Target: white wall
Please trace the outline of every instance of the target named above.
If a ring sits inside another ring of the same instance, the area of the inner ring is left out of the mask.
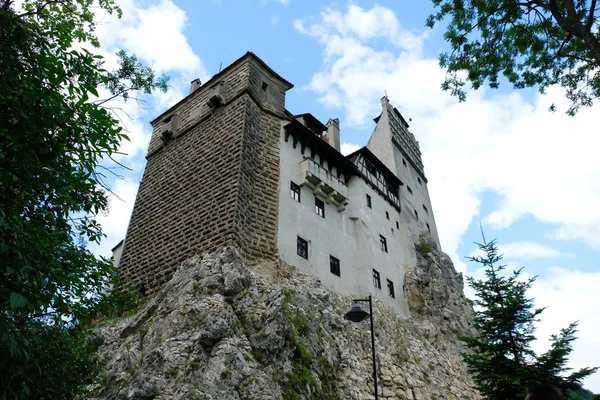
[[[292,137],[286,144],[282,128],[280,155],[280,188],[278,240],[279,255],[282,260],[320,279],[323,284],[342,294],[363,298],[371,294],[384,302],[400,316],[409,317],[408,304],[403,294],[403,280],[405,271],[417,263],[413,243],[409,236],[409,231],[402,215],[360,177],[352,177],[348,183],[349,203],[344,211],[338,212],[334,206],[325,204],[325,219],[315,213],[315,204],[313,191],[306,187],[301,187],[301,202],[299,203],[290,196],[290,180],[299,185],[303,183],[299,163],[310,154],[310,148],[306,149],[304,156],[300,153],[300,143],[294,150]],[[309,242],[308,261],[297,254],[297,235]],[[330,272],[330,254],[340,260],[341,278]],[[376,289],[373,284],[372,273],[373,267],[380,273],[381,289]],[[396,295],[395,299],[388,297],[387,278],[393,282]],[[380,249],[380,233],[387,239],[388,253]],[[367,208],[366,193],[372,197],[372,209]],[[386,219],[386,211],[390,214],[390,219]],[[400,230],[395,226],[399,222]]]

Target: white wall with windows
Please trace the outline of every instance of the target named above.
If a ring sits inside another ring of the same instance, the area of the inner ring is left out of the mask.
[[[279,214],[278,241],[279,255],[282,260],[306,273],[316,276],[325,285],[342,294],[361,298],[371,294],[384,302],[400,316],[409,317],[408,304],[403,294],[403,283],[405,271],[416,264],[414,245],[404,218],[390,203],[359,176],[353,176],[347,183],[349,201],[343,211],[319,198],[315,199],[313,191],[306,185],[300,163],[312,153],[308,147],[302,155],[300,143],[294,148],[292,138],[287,142],[282,128],[280,148]],[[379,287],[375,286],[374,271],[379,274]],[[334,180],[337,172],[334,166],[332,173]],[[323,165],[327,171],[327,160]]]

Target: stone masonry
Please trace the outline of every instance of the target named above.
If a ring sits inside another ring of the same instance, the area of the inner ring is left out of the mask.
[[[252,53],[248,53],[239,59],[152,122],[154,128],[149,147],[146,166],[135,203],[120,261],[121,279],[134,286],[144,294],[152,294],[170,279],[176,268],[181,262],[196,254],[213,251],[229,245],[235,246],[246,259],[274,259],[277,255],[277,234],[280,124],[284,116],[285,92],[293,86],[278,75]]]

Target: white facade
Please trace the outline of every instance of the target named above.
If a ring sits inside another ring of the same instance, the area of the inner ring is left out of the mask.
[[[324,149],[322,140],[317,133],[303,132],[304,138],[293,137],[286,130],[284,122],[281,130],[278,235],[278,246],[280,259],[304,272],[317,277],[325,285],[342,294],[363,298],[370,294],[384,302],[400,316],[409,317],[409,310],[403,291],[404,273],[416,264],[414,245],[419,232],[426,232],[427,222],[438,240],[425,180],[421,178],[422,185],[412,189],[414,198],[406,200],[405,186],[400,186],[399,200],[385,195],[385,190],[377,190],[370,179],[374,178],[365,169],[357,168],[349,159],[341,160],[339,152],[330,146]],[[383,144],[385,137],[385,109],[369,144],[377,134],[377,144]],[[423,217],[416,221],[413,211],[419,204],[426,204],[428,215],[423,211]],[[308,243],[306,258],[299,254],[298,237]],[[340,277],[331,272],[331,256],[339,260]],[[324,202],[324,217],[317,212],[315,197]],[[417,178],[408,172],[405,179],[413,185],[412,178],[418,186]],[[380,288],[375,286],[373,270],[379,273]],[[292,183],[300,186],[300,196],[292,192]],[[395,296],[391,296],[388,287],[388,280],[392,283]],[[397,168],[392,168],[386,163],[389,169],[397,175]],[[369,148],[375,155],[378,148],[374,146]],[[382,171],[390,176],[390,172],[381,166]],[[371,208],[367,203],[367,194],[370,198]],[[354,158],[361,156],[360,150]],[[390,139],[388,147],[393,147]]]

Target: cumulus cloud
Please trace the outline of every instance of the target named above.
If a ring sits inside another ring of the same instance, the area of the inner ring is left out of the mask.
[[[186,14],[170,0],[164,0],[148,2],[142,2],[138,0],[121,0],[119,4],[123,11],[123,16],[120,20],[115,17],[106,17],[105,23],[99,26],[98,33],[103,49],[118,49],[122,48],[137,55],[144,60],[159,73],[170,72],[180,72],[190,77],[189,80],[199,77],[203,79],[209,76],[199,57],[193,51],[184,34],[187,18]]]

